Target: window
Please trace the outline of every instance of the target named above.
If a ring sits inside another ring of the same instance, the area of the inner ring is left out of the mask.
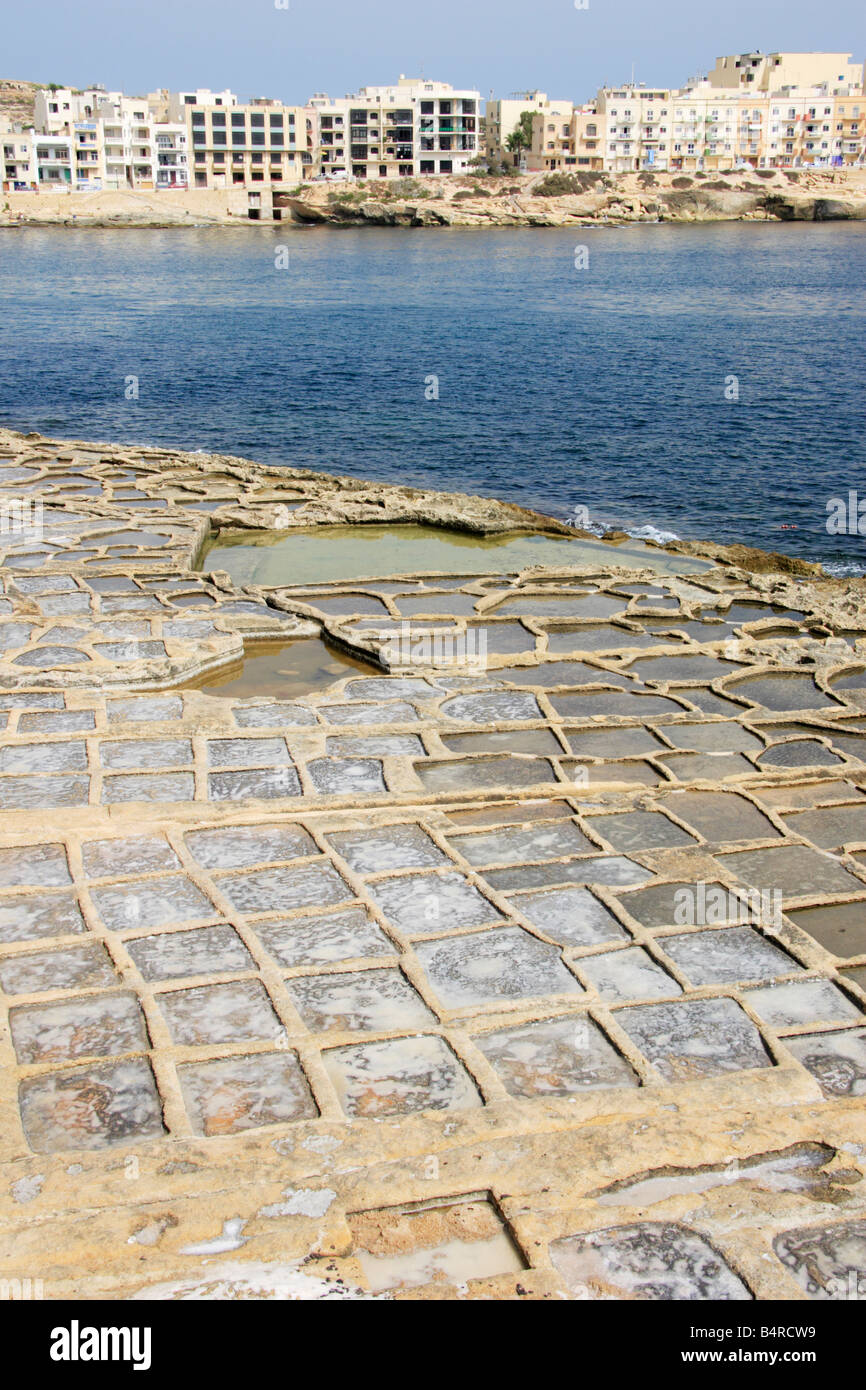
[[[240,113],[232,112],[231,117],[231,123],[233,128],[245,128],[245,113]]]
[[[205,123],[205,115],[204,111],[194,111],[191,118],[193,127],[204,127]]]
[[[272,131],[276,129],[282,130],[284,125],[283,116],[279,114],[271,114],[269,118],[269,123]]]
[[[253,129],[263,129],[265,122],[263,113],[252,113],[250,117],[250,124]]]
[[[211,114],[211,124],[214,129],[220,129],[224,130],[226,127],[226,123],[225,112]]]

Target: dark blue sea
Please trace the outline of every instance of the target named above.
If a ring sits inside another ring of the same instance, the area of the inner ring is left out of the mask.
[[[202,449],[400,483],[494,495],[565,518],[583,507],[595,529],[612,523],[634,532],[745,543],[825,561],[837,572],[866,572],[866,536],[827,532],[828,502],[855,492],[866,503],[866,224],[643,226],[624,229],[446,230],[275,228],[152,230],[17,230],[0,233],[0,423],[54,435]]]

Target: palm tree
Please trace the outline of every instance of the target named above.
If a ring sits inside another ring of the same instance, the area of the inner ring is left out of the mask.
[[[522,112],[514,129],[506,139],[506,148],[514,157],[515,165],[519,163],[522,152],[531,148],[532,142],[533,111],[526,110]]]

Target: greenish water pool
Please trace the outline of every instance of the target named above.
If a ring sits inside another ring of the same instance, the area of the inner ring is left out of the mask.
[[[663,575],[694,574],[711,567],[704,561],[669,554],[634,541],[615,546],[598,541],[517,532],[486,536],[422,525],[366,525],[299,528],[287,531],[221,532],[205,550],[200,568],[206,572],[226,570],[237,583],[270,586],[310,584],[388,576],[439,573],[461,575],[513,572],[534,565],[554,566],[613,563],[629,567],[648,567]]]

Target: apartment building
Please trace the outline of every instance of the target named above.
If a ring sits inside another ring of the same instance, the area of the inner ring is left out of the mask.
[[[847,166],[866,163],[866,85],[860,93],[834,97],[833,134],[833,143],[831,163]]]
[[[724,171],[748,164],[763,168],[769,105],[769,100],[759,94],[732,89],[713,88],[705,79],[673,92],[671,100],[670,148],[667,168],[672,171]]]
[[[0,148],[3,156],[2,175],[2,188],[4,192],[27,190],[36,187],[38,178],[32,129],[26,129],[4,117],[0,117]]]
[[[148,96],[148,105],[156,121],[185,122],[187,109],[194,107],[212,106],[230,108],[238,104],[238,97],[228,89],[216,93],[207,87],[193,90],[173,93],[163,89]]]
[[[774,53],[765,55],[759,51],[749,53],[719,57],[708,75],[707,81],[712,87],[770,93],[786,88],[806,88],[826,86],[831,93],[839,89],[857,88],[862,90],[864,79],[864,64],[853,63],[851,54],[814,52],[804,53]]]
[[[769,125],[767,147],[767,167],[803,166],[842,167],[860,164],[864,159],[864,140],[866,136],[866,98],[862,93],[843,96],[829,95],[823,89],[812,89],[806,92],[795,90],[776,94],[769,99]]]
[[[36,185],[40,188],[71,190],[74,185],[74,175],[73,142],[71,136],[40,133],[34,133],[33,138],[34,157],[36,166]]]
[[[560,170],[575,164],[574,143],[574,107],[572,102],[563,102],[533,113],[532,124],[532,143],[525,160],[527,169],[531,171],[544,170]]]
[[[672,139],[672,93],[670,89],[650,88],[629,84],[616,88],[602,88],[597,94],[596,111],[604,127],[604,168],[614,172],[627,172],[643,169],[665,170],[669,167]]]
[[[533,114],[531,147],[525,158],[525,167],[529,172],[548,171],[601,170],[604,166],[604,127],[594,103],[578,106],[565,102],[551,105],[547,111],[537,111]]]
[[[186,94],[180,94],[182,100],[172,101],[171,112],[184,112],[191,166],[191,186],[197,188],[223,188],[255,186],[282,187],[300,182],[302,175],[302,154],[306,149],[306,113],[303,107],[291,107],[271,98],[259,98],[241,104],[228,93],[221,94],[222,100],[209,102],[210,93],[197,93],[206,100],[186,102]]]
[[[189,134],[185,123],[167,121],[155,124],[154,137],[156,156],[156,189],[184,188],[189,186]]]
[[[308,175],[337,178],[382,179],[465,172],[479,151],[480,92],[469,89],[456,90],[448,83],[401,77],[393,86],[367,86],[344,98],[333,99],[322,93],[315,94],[308,103]]]
[[[97,86],[78,92],[68,89],[48,89],[38,92],[35,99],[35,122],[43,145],[46,137],[67,138],[72,142],[72,156],[69,162],[69,180],[58,178],[54,164],[49,163],[39,176],[40,182],[66,182],[77,190],[133,188],[151,190],[157,187],[157,169],[156,124],[146,98],[130,97]],[[170,133],[177,156],[175,163],[178,185],[182,166],[180,155],[185,152],[180,139],[181,131],[174,129]]]
[[[539,91],[530,91],[523,93],[513,93],[506,99],[488,99],[485,109],[486,128],[484,153],[488,159],[499,160],[508,154],[507,144],[508,138],[515,131],[524,112],[544,115],[553,110],[560,111],[573,105],[569,100],[549,100],[547,93]]]
[[[122,92],[108,92],[104,87],[96,86],[80,91],[69,88],[50,88],[37,91],[34,100],[34,120],[36,129],[47,134],[69,133],[76,122],[85,122],[99,118],[102,109],[111,110],[125,99]],[[147,107],[144,103],[143,116],[147,116]]]

